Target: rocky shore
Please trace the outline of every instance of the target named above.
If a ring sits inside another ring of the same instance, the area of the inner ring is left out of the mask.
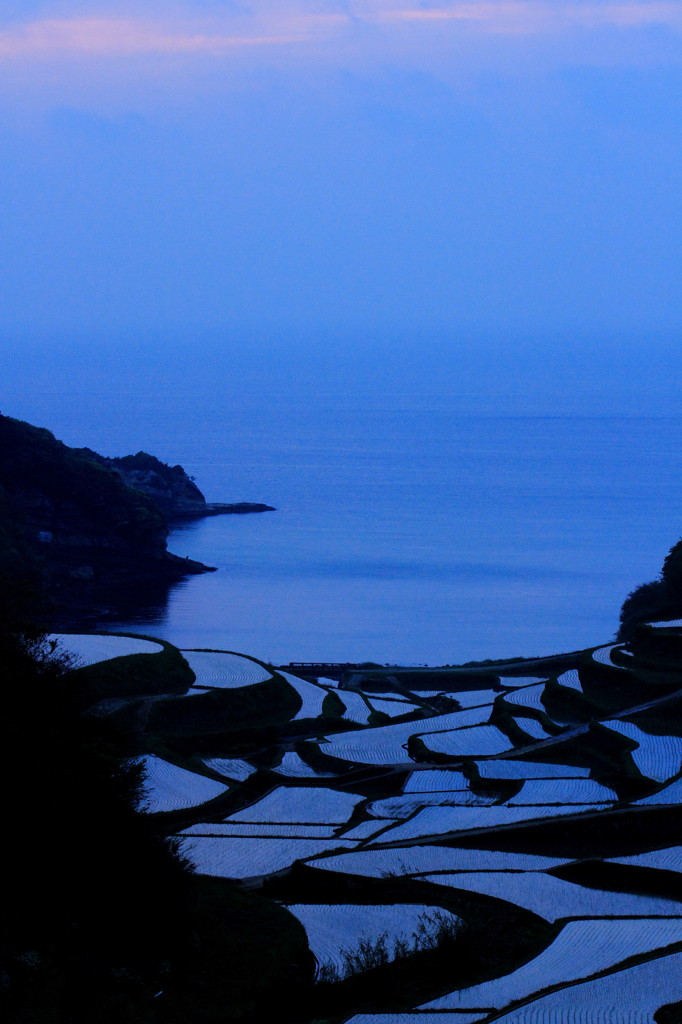
[[[260,513],[268,511],[277,511],[274,507],[261,503],[240,502],[236,503],[206,503],[199,509],[179,511],[169,516],[170,521],[180,521],[229,514],[245,514]]]

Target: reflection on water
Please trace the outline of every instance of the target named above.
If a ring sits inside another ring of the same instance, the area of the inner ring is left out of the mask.
[[[81,615],[74,613],[69,616],[68,620],[60,619],[59,610],[54,617],[56,622],[62,621],[64,628],[73,630],[78,627],[91,630],[96,628],[109,631],[118,630],[121,624],[135,623],[138,632],[146,625],[157,628],[164,619],[167,613],[170,597],[175,589],[184,585],[186,580],[174,581],[141,578],[133,584],[129,583],[121,583],[98,586],[93,591],[90,610]]]

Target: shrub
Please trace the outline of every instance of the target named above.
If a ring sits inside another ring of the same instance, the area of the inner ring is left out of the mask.
[[[384,932],[376,939],[360,939],[356,948],[346,950],[342,948],[343,969],[339,970],[337,966],[330,961],[323,962],[319,968],[317,978],[318,984],[333,983],[360,975],[394,961],[408,958],[423,951],[440,949],[455,941],[460,934],[461,921],[436,909],[433,913],[422,913],[419,918],[419,923],[410,940],[398,937],[394,941],[391,949],[388,932]]]

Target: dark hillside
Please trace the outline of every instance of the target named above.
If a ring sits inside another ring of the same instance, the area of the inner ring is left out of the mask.
[[[273,511],[274,507],[264,504],[247,502],[227,503],[208,503],[194,481],[180,465],[170,466],[154,456],[142,451],[135,454],[112,458],[104,457],[88,448],[75,451],[103,466],[114,471],[127,486],[137,489],[153,499],[168,520],[183,520],[223,514],[238,514]]]
[[[0,947],[3,983],[0,998],[4,1021],[85,1021],[97,1004],[100,1020],[138,1019],[137,1013],[161,986],[169,967],[184,953],[186,945],[187,883],[183,865],[169,843],[154,836],[146,819],[133,809],[141,789],[140,770],[114,757],[100,726],[81,717],[75,704],[64,662],[51,654],[49,645],[37,635],[0,633],[0,657],[6,684],[3,703],[4,741],[2,746],[3,778],[12,780],[5,797],[5,821],[14,838],[2,846],[3,908]]]
[[[682,618],[682,540],[679,540],[669,551],[664,561],[661,573],[656,580],[642,584],[629,594],[623,604],[620,615],[621,627],[619,636],[622,640],[631,638],[634,627],[643,622],[677,618]]]
[[[57,599],[61,605],[76,609],[101,601],[105,588],[137,581],[172,581],[188,573],[206,571],[207,566],[171,555],[166,548],[168,529],[167,518],[151,496],[126,485],[117,471],[100,463],[88,450],[69,449],[47,430],[0,415],[0,573],[42,582],[50,596]]]
[[[87,448],[76,450],[85,457],[114,472],[127,486],[141,491],[154,500],[166,517],[173,518],[180,517],[184,514],[205,514],[207,507],[206,499],[195,483],[180,465],[169,466],[154,456],[142,451],[135,454],[114,458],[107,458]]]
[[[152,818],[136,809],[144,787],[141,766],[120,756],[127,739],[100,717],[85,713],[89,698],[83,687],[73,684],[77,675],[39,632],[14,622],[14,597],[0,588],[0,657],[5,685],[3,705],[4,733],[0,756],[6,786],[4,805],[7,838],[1,852],[0,1017],[10,1024],[79,1024],[96,1020],[105,1024],[238,1024],[259,1019],[287,1019],[286,1009],[296,1004],[300,989],[312,983],[313,965],[303,928],[288,912],[257,893],[247,893],[228,880],[196,877],[175,851],[174,841],[161,837]],[[157,668],[165,679],[167,660]]]

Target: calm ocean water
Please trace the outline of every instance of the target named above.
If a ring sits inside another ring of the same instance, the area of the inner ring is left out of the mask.
[[[209,500],[254,500],[278,506],[273,514],[213,518],[173,531],[170,549],[219,567],[217,573],[190,578],[173,589],[166,608],[114,625],[165,637],[182,646],[210,646],[248,652],[267,660],[361,660],[421,664],[455,663],[471,659],[557,653],[610,641],[617,627],[620,604],[631,588],[657,575],[666,552],[682,532],[682,418],[479,416],[421,409],[373,409],[369,403],[332,411],[279,401],[246,417],[238,407],[215,404],[193,425],[171,414],[146,424],[145,447],[194,474]],[[109,454],[123,454],[120,440],[113,451],[110,432],[87,442]]]

